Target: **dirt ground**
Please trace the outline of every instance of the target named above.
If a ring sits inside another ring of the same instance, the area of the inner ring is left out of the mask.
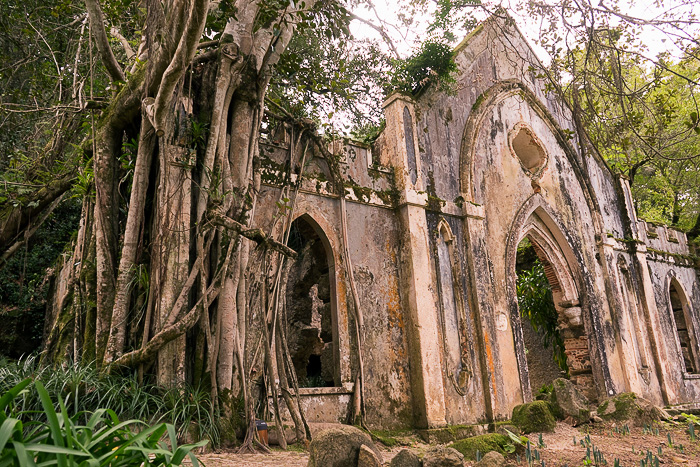
[[[642,427],[630,427],[609,423],[572,427],[563,423],[557,423],[556,432],[542,435],[543,447],[540,442],[539,434],[529,434],[533,452],[538,451],[540,459],[530,465],[554,467],[608,466],[614,467],[615,459],[619,460],[619,467],[639,467],[651,452],[652,462],[647,466],[656,467],[654,456],[658,457],[658,466],[671,466],[700,467],[700,438],[692,442],[687,431],[687,424],[661,424],[647,431]],[[282,451],[274,449],[272,454],[236,454],[234,450],[227,450],[201,455],[200,459],[206,467],[306,467],[308,460],[308,453],[303,451]],[[421,456],[430,446],[423,443],[415,436],[400,437],[400,443],[406,446],[395,446],[390,449],[378,443],[383,452],[385,466],[402,448],[409,448]],[[515,455],[508,456],[509,465],[529,466],[524,454],[520,454],[520,463]],[[601,452],[605,462],[600,458],[597,464],[593,451]],[[476,462],[467,460],[464,466],[474,466]],[[590,464],[585,456],[590,453]]]

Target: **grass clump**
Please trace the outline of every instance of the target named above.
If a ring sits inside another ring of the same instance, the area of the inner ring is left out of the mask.
[[[169,389],[160,388],[153,384],[140,383],[134,375],[109,375],[102,373],[92,364],[72,364],[56,367],[41,366],[33,355],[16,361],[0,359],[0,394],[6,392],[28,378],[41,384],[51,400],[61,400],[65,407],[66,413],[75,418],[75,423],[87,423],[92,415],[101,409],[109,409],[121,420],[137,420],[146,424],[170,423],[174,428],[179,442],[195,439],[208,439],[215,448],[220,442],[220,417],[211,402],[210,392],[206,388],[188,385]],[[14,410],[23,414],[24,422],[45,422],[43,404],[36,384],[31,384],[13,399]]]

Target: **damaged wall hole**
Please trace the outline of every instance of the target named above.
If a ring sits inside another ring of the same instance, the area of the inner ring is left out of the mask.
[[[539,139],[530,128],[523,123],[519,123],[511,130],[509,141],[511,151],[519,160],[522,166],[533,176],[537,176],[544,167],[547,161],[547,155]]]
[[[290,353],[301,387],[331,387],[340,385],[337,345],[337,334],[334,288],[331,284],[334,280],[332,262],[333,256],[323,232],[309,215],[305,215],[298,218],[292,223],[288,245],[300,255],[289,267],[286,286],[287,331]]]

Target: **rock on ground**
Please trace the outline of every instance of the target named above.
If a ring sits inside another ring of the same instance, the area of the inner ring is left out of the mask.
[[[597,409],[597,413],[603,420],[626,421],[637,426],[642,426],[656,421],[667,420],[671,418],[664,409],[656,406],[651,402],[638,396],[633,393],[621,393],[601,403]]]
[[[411,451],[407,449],[403,449],[393,458],[390,464],[390,467],[421,467],[421,461],[416,454]]]
[[[366,445],[361,445],[359,453],[357,467],[382,467],[382,462],[372,450]]]
[[[423,467],[463,467],[464,461],[464,457],[460,452],[453,448],[439,446],[430,449],[423,458]]]
[[[369,435],[358,429],[352,426],[344,425],[339,426],[322,431],[314,437],[309,448],[309,459],[307,467],[356,467],[357,465],[361,447],[365,445],[375,453],[381,465],[383,461],[381,454],[372,441]]]
[[[501,467],[505,465],[505,459],[503,455],[495,451],[491,451],[484,455],[482,459],[476,464],[476,467]]]
[[[476,455],[477,451],[483,454],[492,451],[496,451],[502,454],[506,453],[505,446],[513,442],[508,435],[497,433],[489,433],[482,435],[463,439],[451,444],[450,446],[460,452],[465,458],[472,459],[476,459]]]
[[[553,432],[556,425],[556,421],[551,411],[550,404],[545,401],[535,401],[529,403],[518,405],[513,409],[512,422],[521,429],[523,433],[544,432]]]
[[[560,378],[553,381],[553,389],[551,399],[554,414],[561,419],[565,419],[569,416],[579,423],[589,422],[590,416],[589,400],[582,394],[581,394],[573,383],[566,379]]]

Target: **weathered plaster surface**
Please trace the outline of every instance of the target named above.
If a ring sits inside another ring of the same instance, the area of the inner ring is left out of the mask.
[[[527,235],[544,261],[565,332],[565,344],[574,382],[592,397],[602,399],[623,391],[634,391],[658,403],[683,404],[699,400],[700,376],[686,372],[669,299],[670,280],[681,288],[692,334],[700,333],[700,287],[697,257],[692,255],[684,234],[636,219],[627,182],[614,174],[588,142],[581,142],[570,111],[538,74],[536,58],[516,29],[500,20],[491,18],[457,48],[455,59],[459,68],[453,93],[430,88],[413,97],[393,95],[384,102],[386,128],[372,148],[349,142],[332,146],[344,153],[340,166],[345,182],[349,251],[364,318],[365,401],[369,425],[379,427],[415,426],[424,427],[474,423],[509,418],[513,407],[533,397],[515,289],[516,245]],[[340,198],[331,191],[327,163],[310,150],[293,216],[308,216],[323,234],[332,261],[338,373],[343,393],[307,393],[303,398],[315,421],[337,421],[348,409],[358,363],[352,300],[342,244]],[[272,213],[279,212],[280,187],[288,171],[289,150],[280,143],[263,151],[262,182],[254,223],[269,222]],[[531,136],[537,160],[524,159],[511,141],[520,130]]]

